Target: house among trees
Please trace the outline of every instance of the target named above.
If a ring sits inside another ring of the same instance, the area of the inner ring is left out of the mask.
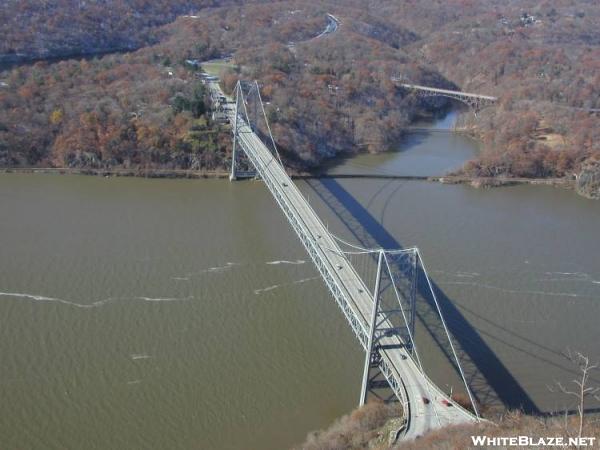
[[[526,12],[524,12],[521,17],[520,19],[522,26],[528,27],[529,26],[541,23],[541,20],[537,19],[536,20],[536,16],[530,15]]]

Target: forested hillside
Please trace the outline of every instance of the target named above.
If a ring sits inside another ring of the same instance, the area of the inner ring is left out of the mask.
[[[587,110],[600,108],[600,3],[592,1],[561,0],[549,2],[489,2],[468,2],[467,15],[457,17],[455,21],[428,30],[427,42],[416,49],[442,73],[465,90],[492,94],[500,97],[500,105],[484,110],[474,122],[476,134],[484,141],[485,151],[481,158],[466,168],[469,174],[490,176],[505,175],[544,177],[561,177],[579,169],[581,161],[600,152],[600,114],[590,114]],[[436,8],[429,10],[429,17],[437,11],[441,22],[444,12]]]
[[[90,59],[43,62],[15,67],[0,74],[0,166],[30,166],[34,165],[87,168],[142,168],[212,169],[224,167],[230,143],[228,130],[210,120],[208,98],[198,76],[198,68],[189,64],[188,59],[202,60],[240,48],[304,38],[319,33],[327,22],[322,14],[316,19],[288,14],[290,4],[277,9],[267,6],[245,9],[210,9],[201,17],[183,17],[158,31],[163,35],[161,43],[134,52],[110,55]],[[263,20],[269,20],[269,27],[259,27]]]
[[[230,5],[244,2],[233,0],[101,0],[88,1],[82,0],[57,0],[51,1],[29,0],[5,0],[0,7],[0,35],[4,36],[0,43],[0,61],[20,61],[43,58],[106,52],[118,50],[130,50],[158,42],[161,36],[158,27],[174,20],[181,15],[192,15],[207,7]]]
[[[435,82],[445,82],[439,76],[415,63],[404,53],[380,41],[389,37],[397,48],[415,38],[411,33],[399,27],[375,26],[363,21],[348,22],[336,33],[317,42],[312,40],[327,26],[326,9],[296,1],[231,8],[212,8],[195,17],[181,17],[158,31],[162,36],[160,43],[129,53],[104,56],[97,59],[40,62],[11,69],[0,76],[5,86],[0,92],[0,109],[7,112],[0,122],[0,163],[4,165],[49,165],[62,167],[215,169],[226,166],[228,143],[223,129],[212,122],[205,112],[207,99],[202,96],[197,69],[191,62],[233,53],[242,72],[225,74],[224,83],[231,88],[238,77],[259,79],[263,84],[263,94],[276,137],[283,148],[298,155],[304,166],[313,166],[326,157],[363,146],[373,151],[384,151],[399,135],[417,109],[415,99],[407,98],[391,84],[390,77],[397,67],[404,67],[418,78]],[[180,106],[198,101],[204,104],[201,112]],[[387,33],[378,40],[371,37],[375,29]],[[292,52],[290,42],[296,43]]]
[[[10,1],[0,7],[0,27],[5,37],[0,50],[8,59],[49,57],[142,47],[135,51],[85,60],[49,61],[9,68],[0,74],[0,165],[54,165],[58,166],[212,168],[226,164],[229,147],[226,130],[212,123],[205,110],[209,106],[192,67],[186,60],[202,60],[233,54],[237,68],[224,74],[225,85],[230,89],[239,77],[260,80],[275,135],[281,146],[310,167],[339,152],[386,151],[415,117],[432,113],[435,107],[396,87],[390,77],[398,77],[411,82],[499,96],[498,104],[468,117],[468,130],[483,140],[484,152],[464,169],[467,175],[484,176],[559,177],[574,175],[600,158],[600,115],[590,111],[600,106],[600,5],[592,0],[539,2],[531,0],[458,0],[286,1],[282,2],[200,1],[149,2],[144,0],[89,2],[65,0],[58,2]],[[328,12],[342,20],[338,31],[326,37],[310,40],[324,29]]]

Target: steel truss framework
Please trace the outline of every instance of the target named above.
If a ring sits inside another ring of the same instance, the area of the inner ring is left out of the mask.
[[[478,94],[436,88],[411,84],[401,83],[400,86],[406,89],[414,91],[418,97],[426,98],[429,97],[438,97],[440,96],[453,99],[462,102],[471,108],[475,114],[485,107],[492,105],[498,101],[496,97]],[[392,81],[399,81],[399,79],[392,79]]]
[[[387,352],[381,351],[384,345],[395,342],[408,349],[420,368],[422,377],[431,385],[435,386],[423,371],[414,338],[416,272],[419,262],[425,272],[418,249],[399,250],[365,249],[350,244],[328,233],[330,237],[351,248],[343,251],[339,245],[325,246],[313,236],[302,216],[285,193],[284,189],[267,168],[271,164],[282,164],[269,126],[257,83],[250,87],[250,92],[254,91],[260,104],[258,117],[262,117],[272,146],[271,151],[272,157],[266,165],[251,141],[261,131],[256,123],[252,125],[248,111],[248,100],[240,81],[235,88],[235,103],[236,107],[233,126],[234,152],[232,163],[231,180],[236,179],[236,154],[241,150],[255,169],[258,176],[263,180],[306,250],[366,354],[363,381],[361,389],[360,404],[364,403],[370,383],[369,368],[375,365],[384,377],[402,406],[405,417],[409,417],[412,406],[404,382],[393,369]],[[365,282],[361,281],[362,288],[372,294],[373,306],[371,317],[365,319],[358,313],[350,300],[347,287],[340,284],[329,259],[330,255],[342,256],[358,279],[363,280],[350,261],[355,254],[377,260],[377,273],[374,290],[370,291]],[[409,271],[408,284],[403,289],[399,280],[407,275],[393,268],[398,257],[407,258]],[[391,322],[390,318],[394,313],[402,318],[400,324]],[[461,368],[461,375],[470,398],[473,399]],[[459,368],[461,364],[454,351],[454,356]],[[438,304],[441,321],[447,330]],[[316,214],[322,228],[326,228]],[[448,338],[453,349],[452,342],[448,333]]]
[[[458,94],[451,94],[435,92],[427,91],[417,91],[417,96],[423,98],[434,97],[438,97],[440,96],[450,98],[461,102],[465,104],[470,107],[473,111],[477,112],[485,107],[490,106],[495,103],[495,101],[479,97],[474,97],[466,96]]]

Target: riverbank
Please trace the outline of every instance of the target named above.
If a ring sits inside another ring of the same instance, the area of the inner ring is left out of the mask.
[[[480,177],[456,175],[448,175],[450,176],[433,177],[429,177],[429,181],[437,181],[446,184],[468,184],[473,187],[478,188],[486,188],[527,184],[530,185],[548,185],[558,187],[562,187],[570,189],[574,189],[575,185],[575,180],[564,178],[537,178],[487,177]]]
[[[476,188],[484,188],[519,185],[547,185],[571,189],[575,189],[575,180],[560,178],[520,178],[498,177],[478,177],[451,175],[445,176],[431,176],[409,175],[346,173],[337,174],[304,172],[300,171],[290,171],[291,178],[300,180],[315,179],[377,179],[438,182],[444,184],[466,184]],[[25,168],[0,168],[0,173],[41,174],[81,175],[113,177],[171,178],[206,179],[224,179],[229,177],[229,171],[221,170],[156,169],[91,169],[69,168],[44,168],[29,167]]]
[[[511,411],[495,422],[482,422],[477,424],[448,427],[428,434],[415,441],[404,442],[397,440],[389,425],[375,414],[385,417],[381,411],[383,407],[372,403],[339,420],[326,430],[309,434],[306,441],[295,450],[317,450],[329,448],[362,449],[366,447],[371,448],[403,450],[417,449],[421,450],[447,448],[472,448],[474,444],[473,437],[483,437],[493,439],[511,438],[516,440],[520,436],[528,436],[532,443],[547,441],[549,436],[558,437],[567,441],[577,435],[578,429],[577,417],[538,417],[527,415],[519,411]],[[600,425],[595,421],[585,422],[582,436],[593,448],[600,439]]]
[[[80,175],[102,176],[107,177],[113,176],[120,177],[164,178],[186,178],[195,179],[218,178],[227,178],[230,172],[219,170],[203,170],[171,169],[93,169],[67,168],[44,168],[28,167],[26,168],[0,168],[0,173],[40,174]]]

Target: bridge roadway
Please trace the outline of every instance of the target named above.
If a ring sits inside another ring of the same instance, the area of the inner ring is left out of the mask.
[[[490,96],[473,93],[469,93],[465,92],[449,90],[418,85],[402,83],[399,85],[405,88],[444,95],[460,96],[470,98],[487,100],[491,102],[497,101],[497,97]],[[393,79],[393,81],[398,81],[397,79]]]
[[[239,145],[252,163],[279,205],[308,252],[364,349],[367,349],[369,321],[372,311],[373,299],[364,283],[327,229],[278,161],[245,121],[238,114]],[[430,430],[449,425],[476,421],[475,416],[453,403],[451,407],[443,403],[451,401],[420,369],[406,349],[398,336],[388,336],[379,338],[381,360],[378,366],[404,407],[406,422],[404,439],[413,439]],[[230,109],[226,112],[233,125],[236,112]],[[216,81],[209,86],[223,95]],[[392,325],[386,321],[385,327]]]

